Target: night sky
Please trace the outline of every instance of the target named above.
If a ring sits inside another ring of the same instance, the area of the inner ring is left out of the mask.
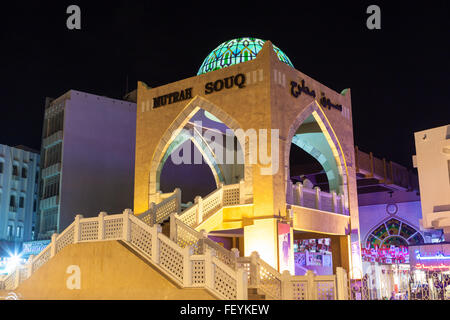
[[[355,144],[362,150],[411,167],[411,156],[415,153],[413,132],[450,123],[450,1],[402,2],[359,1],[352,4],[347,1],[254,1],[243,4],[239,1],[211,1],[207,3],[191,2],[159,1],[168,4],[165,8],[156,2],[100,1],[81,2],[74,0],[43,4],[39,1],[5,3],[1,4],[0,32],[1,36],[0,57],[1,83],[0,144],[15,145],[22,144],[36,149],[40,148],[45,96],[57,97],[71,89],[117,98],[124,96],[128,76],[128,89],[135,89],[137,80],[141,80],[154,87],[196,75],[204,58],[222,42],[238,37],[248,36],[269,40],[284,51],[297,69],[338,92],[348,87],[352,89],[352,98]],[[81,7],[81,30],[67,30],[66,25],[66,9],[72,3]],[[381,7],[381,30],[369,30],[366,26],[366,9],[372,3]]]

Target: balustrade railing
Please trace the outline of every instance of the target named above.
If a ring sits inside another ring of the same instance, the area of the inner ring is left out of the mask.
[[[77,215],[74,222],[60,234],[54,234],[49,245],[35,257],[31,256],[26,265],[17,268],[1,280],[0,287],[9,290],[14,290],[67,245],[83,242],[119,240],[125,241],[131,247],[155,265],[162,272],[183,287],[201,287],[210,290],[213,294],[222,299],[247,299],[247,274],[243,268],[237,268],[235,264],[229,262],[230,258],[234,253],[223,248],[211,240],[199,235],[196,231],[184,225],[196,241],[182,243],[178,241],[182,239],[180,230],[176,241],[171,240],[161,232],[161,225],[157,224],[150,226],[139,218],[133,215],[131,210],[127,209],[121,214],[111,215],[101,212],[98,217],[90,218],[83,218],[82,215]],[[178,228],[184,226],[178,220]],[[195,242],[201,250],[196,250]]]
[[[199,196],[195,198],[194,204],[180,213],[177,217],[189,227],[194,228],[199,225],[222,207],[244,204],[243,195],[243,181],[239,182],[241,183],[229,185],[221,185],[220,187],[203,198]]]
[[[181,210],[181,191],[178,187],[173,193],[168,194],[164,194],[158,193],[160,201],[161,202],[157,203],[151,202],[149,210],[137,216],[143,221],[150,226],[160,223],[169,218],[170,214],[175,213],[179,213]]]
[[[321,191],[319,187],[316,187],[312,189],[305,186],[300,182],[298,182],[294,185],[292,185],[292,205],[296,205],[319,210],[335,213],[344,214],[348,215],[348,210],[345,206],[344,195],[338,195],[334,190],[330,193],[325,192]]]
[[[249,275],[248,280],[248,287],[257,289],[259,293],[265,295],[266,299],[279,300],[347,300],[346,273],[344,269],[339,267],[337,268],[336,275],[322,276],[315,275],[312,271],[308,271],[304,276],[291,275],[289,271],[279,272],[259,257],[258,252],[253,252],[250,257],[242,257],[237,259],[237,265],[241,268],[245,269]]]
[[[235,251],[226,249],[207,237],[206,233],[197,231],[191,228],[183,222],[177,214],[172,214],[170,221],[170,238],[181,247],[191,246],[193,249],[194,254],[204,254],[206,250],[214,250],[217,258],[231,269],[236,270],[236,264],[238,253]]]
[[[369,177],[374,177],[387,184],[394,184],[403,188],[411,190],[418,190],[418,180],[417,175],[411,172],[406,168],[394,162],[375,157],[372,152],[366,153],[355,147],[355,161],[357,173],[362,173]]]
[[[21,282],[28,278],[55,255],[69,245],[84,242],[112,240],[122,240],[156,266],[159,270],[181,286],[206,288],[218,297],[224,299],[247,299],[247,287],[255,288],[269,299],[295,300],[318,299],[345,299],[345,271],[337,267],[337,275],[325,276],[317,276],[310,272],[303,276],[295,276],[286,271],[282,274],[268,264],[255,252],[249,257],[240,257],[237,249],[228,250],[207,237],[206,233],[197,231],[191,227],[198,225],[213,212],[222,207],[241,204],[241,184],[223,186],[203,199],[198,197],[194,205],[180,213],[168,204],[179,203],[180,196],[177,191],[153,207],[153,211],[143,216],[135,216],[129,208],[121,214],[108,215],[104,212],[93,218],[85,218],[81,215],[77,215],[74,222],[60,234],[54,234],[50,244],[36,257],[31,256],[27,264],[6,276],[0,283],[0,287],[10,290],[17,288]],[[321,191],[314,190],[316,196],[314,206],[336,208],[340,198],[329,194],[323,196],[326,200],[317,197]],[[161,232],[161,225],[155,222],[170,216],[170,238]],[[314,193],[304,190],[293,199],[304,204],[305,195]],[[297,185],[297,192],[302,185]],[[144,217],[150,217],[145,221]]]

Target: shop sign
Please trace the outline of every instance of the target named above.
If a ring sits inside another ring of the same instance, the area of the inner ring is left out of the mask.
[[[174,103],[192,98],[192,88],[186,88],[186,89],[179,91],[177,91],[164,95],[153,98],[153,108],[158,108],[158,107]]]
[[[305,81],[301,80],[300,84],[294,81],[291,81],[291,89],[290,91],[292,96],[296,98],[302,94],[303,93],[310,96],[314,98],[316,98],[316,94],[315,90],[311,90],[308,86],[305,85]],[[338,110],[342,112],[342,105],[338,104],[333,104],[329,98],[328,99],[322,91],[321,93],[321,97],[319,100],[320,103],[323,108],[327,108],[329,109],[333,108]]]
[[[419,263],[414,266],[417,269],[429,270],[446,269],[450,269],[450,266],[441,263],[440,265],[431,265],[419,264]]]
[[[302,92],[314,98],[316,98],[316,94],[314,90],[312,90],[308,87],[305,85],[305,81],[303,80],[301,80],[301,85],[299,84],[296,83],[298,82],[291,81],[291,95],[295,97],[296,98],[301,95]]]
[[[409,252],[407,247],[403,246],[396,247],[398,246],[391,245],[389,248],[362,248],[361,253],[364,261],[373,262],[377,262],[385,264],[405,263],[409,263]]]
[[[331,103],[330,99],[326,97],[324,93],[322,92],[321,94],[320,103],[322,106],[322,107],[327,108],[330,110],[332,108],[336,109],[342,112],[342,105],[338,104],[335,104]]]
[[[33,255],[37,255],[43,250],[50,244],[50,240],[40,240],[38,241],[33,241],[25,242],[23,243],[22,252],[22,256]]]
[[[206,83],[205,88],[205,94],[211,94],[211,93],[220,91],[223,89],[229,89],[235,86],[241,89],[245,87],[246,78],[244,74],[241,73],[234,76],[231,76],[223,79],[219,79],[213,82],[210,82]]]
[[[421,254],[419,250],[417,250],[415,251],[416,255],[416,259],[421,260],[450,260],[450,256],[449,255],[445,255],[438,251],[435,255],[423,256]]]

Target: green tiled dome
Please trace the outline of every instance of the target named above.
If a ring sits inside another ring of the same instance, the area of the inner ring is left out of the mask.
[[[228,41],[221,44],[208,55],[203,62],[197,74],[198,75],[219,69],[250,60],[255,59],[258,53],[262,48],[265,42],[265,40],[254,38],[247,38],[239,38]],[[280,61],[281,61],[292,67],[294,67],[289,58],[277,47],[274,44],[273,47]]]

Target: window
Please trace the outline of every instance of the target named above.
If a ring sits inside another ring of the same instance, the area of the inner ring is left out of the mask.
[[[10,240],[13,236],[13,226],[9,225],[8,224],[7,235]]]
[[[16,238],[21,238],[22,228],[23,227],[18,226],[16,229]]]
[[[44,188],[43,199],[49,198],[55,196],[59,194],[59,175],[51,177],[47,180],[46,180],[44,184],[45,186]]]
[[[35,183],[38,183],[39,177],[39,172],[36,172],[35,179]]]
[[[37,207],[37,203],[36,198],[33,203],[33,212],[36,212]]]
[[[23,167],[22,170],[22,178],[27,178],[27,168]]]
[[[15,165],[13,165],[13,174],[12,172],[13,176],[18,176],[18,167]]]
[[[63,110],[55,115],[47,119],[46,123],[44,124],[45,126],[46,136],[44,137],[48,137],[57,132],[63,129],[64,114]]]
[[[57,208],[53,208],[44,212],[44,227],[45,231],[56,230],[57,226],[57,220],[58,210]]]
[[[0,161],[0,173],[3,173],[3,166],[4,166],[2,161],[1,163]]]
[[[61,162],[61,155],[62,147],[62,143],[58,143],[58,144],[46,150],[45,155],[44,167],[46,168],[55,164]]]
[[[16,196],[12,195],[10,197],[10,207],[14,207],[16,206],[16,202],[15,197]]]
[[[20,197],[19,202],[19,208],[24,208],[24,197]]]

